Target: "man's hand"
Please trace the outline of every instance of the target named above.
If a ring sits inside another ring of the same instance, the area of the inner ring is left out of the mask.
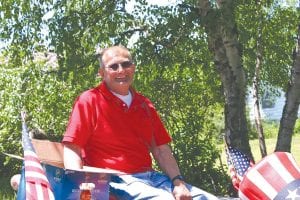
[[[158,163],[161,169],[172,179],[178,175],[180,175],[180,173],[178,165],[173,155],[170,147],[166,144],[158,146],[153,146],[151,150],[153,156]],[[184,181],[179,179],[175,179],[173,182],[174,187],[173,191],[173,195],[176,200],[190,200],[192,199],[191,195],[189,191],[186,187]]]
[[[175,180],[173,184],[174,184],[173,194],[176,200],[190,200],[192,199],[191,195],[189,191],[186,187],[184,181],[180,180]]]

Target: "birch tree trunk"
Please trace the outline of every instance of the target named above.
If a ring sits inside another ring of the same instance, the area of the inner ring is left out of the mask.
[[[257,3],[260,9],[258,9],[257,13],[260,17],[258,28],[258,37],[256,45],[257,46],[256,59],[255,73],[253,81],[253,86],[254,112],[254,116],[255,120],[256,130],[258,134],[259,145],[262,158],[263,156],[264,158],[267,154],[266,146],[265,141],[263,127],[261,122],[262,120],[261,121],[260,101],[259,91],[260,87],[260,71],[262,60],[262,47],[261,49],[262,41],[262,36],[263,20],[261,14],[259,13],[261,9],[261,1],[258,1]]]
[[[286,94],[286,101],[283,110],[282,117],[280,122],[280,126],[275,151],[284,151],[291,152],[291,146],[292,136],[298,112],[300,100],[300,53],[299,48],[300,50],[300,23],[298,26],[298,34],[297,43],[294,51],[293,58],[293,65],[291,71],[291,77],[288,86]]]
[[[232,0],[221,0],[217,1],[218,9],[214,10],[211,6],[209,0],[199,0],[199,13],[208,36],[208,45],[210,50],[214,56],[214,62],[221,79],[223,86],[225,101],[224,116],[225,114],[225,137],[226,143],[241,150],[250,157],[253,158],[250,147],[249,142],[245,106],[246,83],[245,78],[245,74],[242,63],[242,51],[237,36],[237,29],[234,18],[234,8]]]
[[[254,112],[254,116],[256,128],[256,130],[258,134],[259,145],[262,158],[263,156],[264,158],[267,154],[265,141],[263,127],[261,121],[261,115],[259,99],[259,72],[260,60],[258,55],[256,65],[255,74],[253,82],[253,88]]]

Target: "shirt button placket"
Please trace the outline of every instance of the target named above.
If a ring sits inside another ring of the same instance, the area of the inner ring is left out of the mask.
[[[122,105],[124,111],[127,112],[128,112],[128,109],[126,104],[124,102]]]

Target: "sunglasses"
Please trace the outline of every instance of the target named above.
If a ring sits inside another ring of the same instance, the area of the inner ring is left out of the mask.
[[[130,61],[125,61],[121,63],[115,63],[108,66],[106,67],[112,69],[113,71],[117,71],[119,68],[120,65],[123,69],[131,68],[130,67],[134,64]]]

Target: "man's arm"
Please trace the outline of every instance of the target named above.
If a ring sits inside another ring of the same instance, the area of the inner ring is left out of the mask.
[[[81,158],[81,148],[78,146],[74,144],[69,143],[65,143],[64,146],[64,167],[67,169],[81,169],[83,166]]]
[[[171,180],[178,175],[180,175],[180,171],[177,163],[173,155],[170,147],[166,144],[158,146],[154,146],[151,151],[154,158],[158,163],[161,169],[168,175]],[[173,193],[175,197],[175,199],[191,199],[190,191],[186,188],[184,180],[177,179],[173,181],[174,188]]]
[[[164,145],[156,146],[152,148],[152,154],[154,158],[158,163],[160,167],[170,178],[171,179],[180,174],[180,171],[177,163],[173,155],[170,147],[166,144]]]

